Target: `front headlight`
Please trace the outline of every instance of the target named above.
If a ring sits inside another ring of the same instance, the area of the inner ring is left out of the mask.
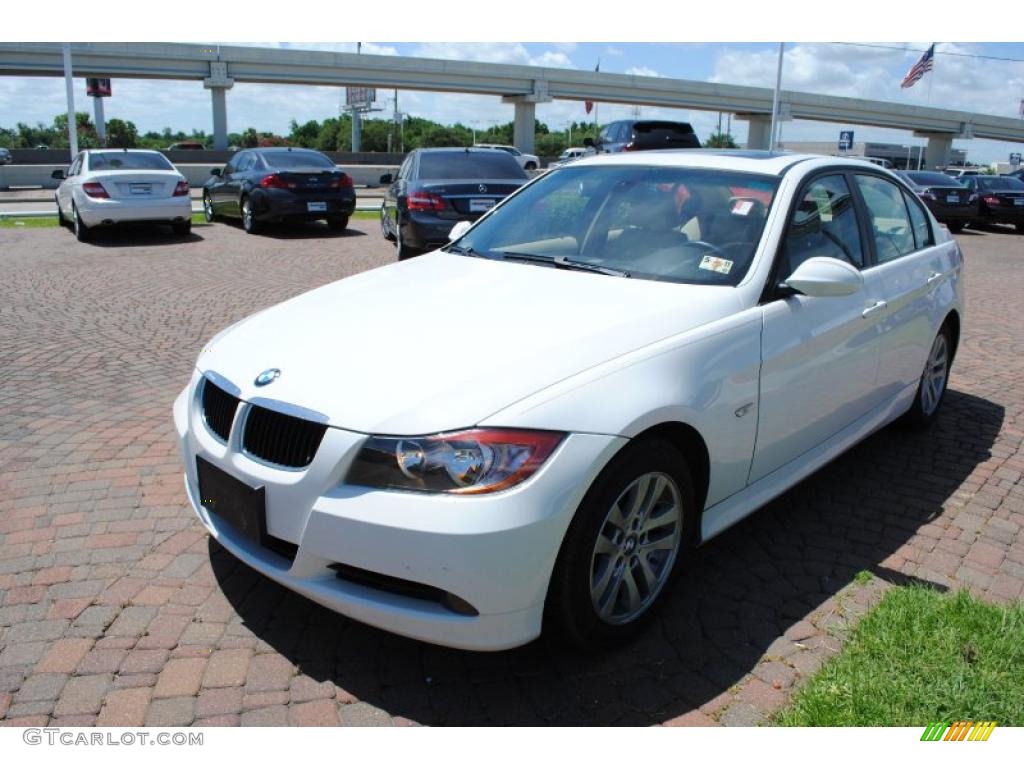
[[[521,482],[537,471],[566,436],[560,432],[508,429],[474,429],[460,432],[419,437],[371,437],[364,443],[347,476],[346,483],[360,486],[439,493],[467,494],[492,492],[508,488]]]

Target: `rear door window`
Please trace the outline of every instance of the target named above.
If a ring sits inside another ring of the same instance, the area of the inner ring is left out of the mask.
[[[909,213],[914,235],[915,244],[917,249],[921,249],[934,245],[934,241],[928,219],[919,202],[910,195],[904,191],[904,200]]]

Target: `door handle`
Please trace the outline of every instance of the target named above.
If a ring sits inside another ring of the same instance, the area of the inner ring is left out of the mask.
[[[887,302],[880,300],[874,303],[863,310],[862,317],[867,318],[887,308]]]
[[[936,272],[927,278],[926,285],[929,287],[937,283],[942,280],[946,276],[942,273]]]

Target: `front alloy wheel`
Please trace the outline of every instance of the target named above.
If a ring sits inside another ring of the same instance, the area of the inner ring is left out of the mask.
[[[682,555],[697,541],[697,512],[694,487],[686,459],[674,444],[659,436],[633,440],[606,465],[586,493],[565,536],[551,578],[545,609],[545,628],[555,630],[572,645],[588,650],[620,644],[635,636],[656,613],[685,559]]]
[[[626,624],[641,615],[660,593],[670,574],[679,550],[682,528],[682,505],[678,488],[670,475],[652,471],[643,475],[629,484],[609,510],[601,527],[591,555],[591,598],[593,607],[602,621],[613,625]]]
[[[203,199],[202,201],[205,220],[209,223],[214,221],[215,217],[212,200],[209,192],[205,191],[203,195]]]

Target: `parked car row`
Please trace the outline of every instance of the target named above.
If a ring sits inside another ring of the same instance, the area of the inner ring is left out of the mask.
[[[951,231],[958,232],[973,222],[1011,224],[1024,233],[1024,182],[1012,175],[998,176],[968,173],[955,177],[943,172],[917,171],[899,171],[898,175],[906,181],[938,220],[948,226]]]

